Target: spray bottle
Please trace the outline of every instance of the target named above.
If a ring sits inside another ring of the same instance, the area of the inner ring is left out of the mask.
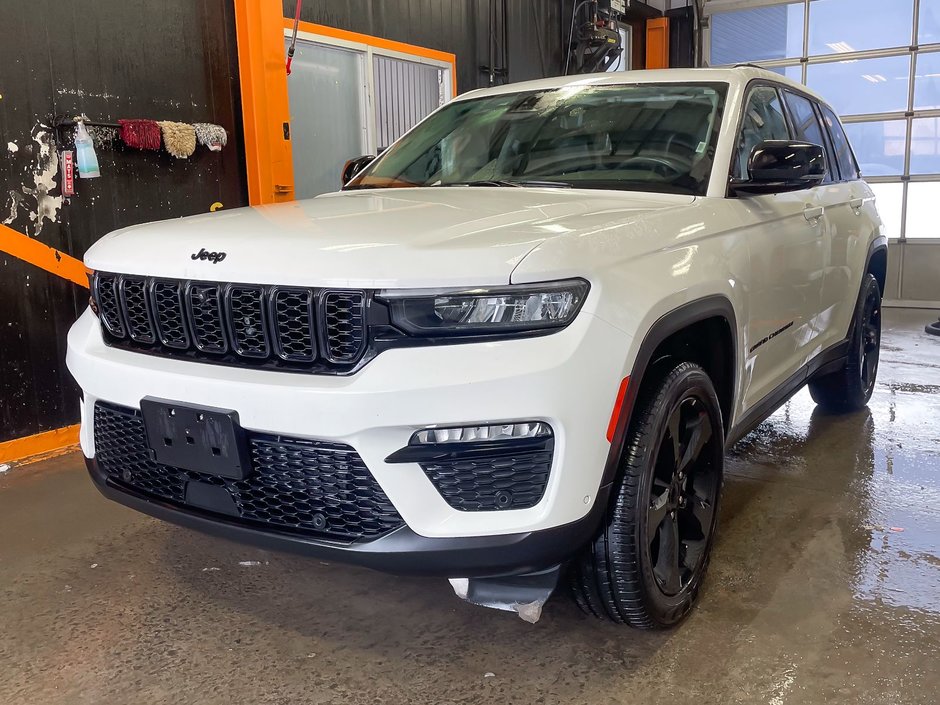
[[[76,125],[75,145],[79,176],[82,178],[93,178],[101,176],[96,154],[94,149],[93,142],[82,121],[78,121]]]

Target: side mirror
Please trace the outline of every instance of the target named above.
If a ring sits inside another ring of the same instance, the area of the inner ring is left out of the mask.
[[[827,172],[825,153],[821,146],[805,142],[774,140],[761,142],[753,148],[748,163],[748,179],[732,180],[731,189],[733,193],[750,195],[780,193],[811,188],[822,183]]]
[[[376,159],[376,155],[363,155],[347,161],[342,170],[341,177],[342,185],[346,184],[372,162]]]

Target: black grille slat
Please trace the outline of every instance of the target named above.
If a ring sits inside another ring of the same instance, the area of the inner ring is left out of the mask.
[[[124,338],[126,334],[117,287],[117,277],[98,275],[95,280],[97,302],[99,307],[101,317],[108,331],[117,338]]]
[[[191,284],[186,293],[186,300],[196,348],[202,352],[218,354],[225,354],[228,350],[228,344],[225,332],[221,299],[221,287],[217,285],[211,285]]]
[[[245,480],[221,478],[159,464],[150,459],[142,417],[138,411],[97,402],[94,413],[94,432],[97,463],[112,482],[165,500],[197,513],[203,510],[185,505],[186,483],[194,481],[222,486],[231,494],[239,513],[237,520],[247,524],[342,541],[373,538],[403,525],[403,521],[358,454],[350,446],[248,432],[252,471]]]
[[[311,362],[316,358],[314,311],[314,293],[308,289],[275,289],[272,298],[272,315],[274,323],[276,352],[282,359],[299,362]]]
[[[474,458],[441,461],[421,464],[425,474],[449,505],[461,511],[484,511],[502,509],[521,509],[535,506],[541,499],[546,488],[552,464],[553,446],[548,449],[510,453],[502,453]]]
[[[266,328],[267,324],[264,302],[264,290],[260,287],[231,286],[225,295],[228,307],[228,321],[231,327],[234,351],[241,356],[255,358],[265,358],[270,356],[270,347]]]
[[[146,278],[125,276],[121,280],[121,299],[130,337],[137,342],[147,344],[152,344],[156,341],[146,289]]]
[[[350,292],[328,291],[323,296],[322,318],[325,331],[327,355],[331,361],[340,363],[354,361],[360,356],[365,344],[365,292]]]
[[[182,290],[181,284],[176,281],[155,281],[151,289],[154,312],[159,337],[162,344],[172,348],[185,349],[189,347],[189,336],[185,321]]]
[[[105,341],[114,346],[154,354],[228,365],[261,367],[328,374],[340,374],[354,370],[365,355],[369,338],[366,317],[368,296],[364,290],[322,290],[305,287],[204,282],[98,272],[95,278],[95,289]]]

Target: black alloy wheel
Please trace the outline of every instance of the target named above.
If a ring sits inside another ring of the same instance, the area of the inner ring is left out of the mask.
[[[702,367],[690,362],[663,359],[644,376],[621,452],[620,471],[612,488],[608,512],[596,536],[573,562],[569,581],[575,601],[587,614],[644,629],[663,628],[677,624],[693,607],[704,579],[715,534],[723,470],[724,438],[721,408],[712,381]]]
[[[809,388],[813,400],[827,411],[836,412],[847,412],[856,411],[864,407],[872,396],[875,386],[880,355],[881,329],[881,292],[877,280],[869,273],[864,276],[850,331],[848,351],[843,365],[835,371],[809,380]]]
[[[869,395],[875,384],[880,357],[881,317],[881,308],[880,304],[865,309],[866,320],[862,323],[861,342],[859,348],[860,360],[859,365],[862,389]]]
[[[718,493],[718,482],[712,445],[721,442],[720,433],[715,433],[701,399],[692,395],[682,399],[672,410],[662,437],[652,477],[649,508],[647,514],[646,544],[649,560],[658,587],[666,596],[675,596],[688,586],[701,563],[712,531],[712,521]]]

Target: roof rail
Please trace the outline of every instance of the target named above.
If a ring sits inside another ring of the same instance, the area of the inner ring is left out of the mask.
[[[764,70],[769,70],[765,67],[751,62],[744,62],[740,63],[734,64],[734,68],[742,68],[746,67],[759,69]]]

